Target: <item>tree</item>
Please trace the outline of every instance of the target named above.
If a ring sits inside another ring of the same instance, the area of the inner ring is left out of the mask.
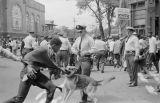
[[[113,23],[114,12],[115,8],[119,6],[119,0],[101,0],[102,5],[104,8],[105,15],[107,19],[108,27],[108,36],[110,36],[111,32],[111,28],[112,30],[111,25],[112,21]]]
[[[98,21],[100,33],[103,39],[104,37],[105,39],[104,34],[103,23],[104,15],[103,17],[104,12],[103,14],[102,10],[101,6],[102,8],[101,4],[102,6],[101,1],[102,0],[77,0],[77,5],[76,3],[77,6],[80,10],[80,12],[84,11],[88,9],[92,11],[93,15],[95,16],[97,21]]]

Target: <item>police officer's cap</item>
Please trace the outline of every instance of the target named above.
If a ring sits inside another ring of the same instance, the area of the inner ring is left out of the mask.
[[[128,30],[134,31],[135,29],[132,27],[129,26],[125,28]]]
[[[32,31],[29,32],[30,34],[34,34],[34,32]]]
[[[76,29],[79,30],[85,30],[86,28],[86,26],[78,25],[76,25]]]

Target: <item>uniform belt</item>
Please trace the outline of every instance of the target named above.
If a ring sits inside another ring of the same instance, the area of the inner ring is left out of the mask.
[[[127,54],[135,54],[135,51],[126,51]]]
[[[86,57],[90,58],[92,56],[90,55],[85,55],[81,57]]]
[[[67,50],[59,50],[62,51],[69,51]]]

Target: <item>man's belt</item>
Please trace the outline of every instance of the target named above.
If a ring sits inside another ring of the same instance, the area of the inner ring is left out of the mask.
[[[126,51],[127,54],[135,54],[135,51]]]
[[[62,51],[69,51],[67,50],[59,50]]]

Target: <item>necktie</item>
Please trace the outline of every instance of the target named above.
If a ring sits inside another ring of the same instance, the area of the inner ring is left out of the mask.
[[[80,41],[79,48],[79,57],[81,54],[81,48],[82,40],[82,36]]]

